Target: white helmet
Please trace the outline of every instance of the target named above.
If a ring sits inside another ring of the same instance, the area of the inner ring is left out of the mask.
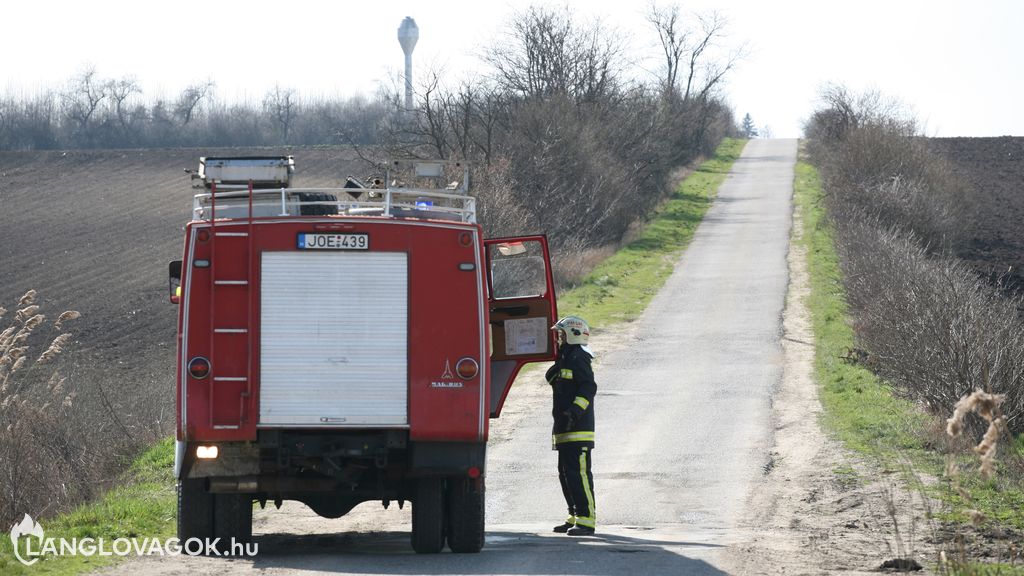
[[[552,326],[552,329],[560,331],[564,334],[566,344],[577,344],[587,346],[589,339],[590,329],[586,321],[581,318],[574,316],[568,316],[562,318]]]

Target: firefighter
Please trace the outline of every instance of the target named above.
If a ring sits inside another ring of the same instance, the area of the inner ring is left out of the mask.
[[[552,387],[553,399],[553,448],[558,452],[558,472],[562,490],[568,509],[568,518],[564,523],[555,527],[554,532],[577,536],[591,535],[595,532],[596,518],[593,478],[591,466],[595,424],[593,403],[597,388],[591,365],[594,355],[588,345],[590,331],[587,322],[578,317],[568,316],[560,320],[553,326],[558,340],[558,353],[555,363],[546,373],[546,379]]]

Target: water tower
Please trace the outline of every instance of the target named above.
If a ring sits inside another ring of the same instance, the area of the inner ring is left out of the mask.
[[[405,108],[410,111],[413,107],[412,92],[412,53],[419,36],[419,31],[414,19],[410,17],[405,17],[398,29],[398,39],[405,55]]]

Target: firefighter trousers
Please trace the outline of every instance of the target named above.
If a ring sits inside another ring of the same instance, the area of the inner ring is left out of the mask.
[[[558,456],[558,471],[562,490],[567,506],[569,516],[566,523],[592,528],[596,527],[596,511],[592,470],[591,448],[584,446],[566,446],[557,448]]]

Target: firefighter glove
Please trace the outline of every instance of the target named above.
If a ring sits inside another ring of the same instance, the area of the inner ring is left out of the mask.
[[[550,367],[545,374],[545,378],[549,384],[553,384],[554,381],[558,376],[560,372],[560,367],[558,363],[556,363]]]
[[[583,409],[576,405],[572,405],[568,410],[562,412],[566,418],[566,431],[570,431],[574,429],[577,422],[579,421],[583,414]]]
[[[565,417],[565,432],[571,431],[575,427],[576,419],[574,414],[571,410],[567,410],[562,413]]]

